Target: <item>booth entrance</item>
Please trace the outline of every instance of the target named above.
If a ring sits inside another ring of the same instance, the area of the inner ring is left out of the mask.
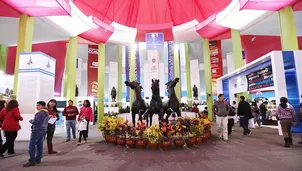
[[[297,117],[298,119],[300,100],[301,102],[300,96],[302,93],[302,67],[296,67],[296,64],[302,63],[302,51],[272,51],[272,52],[259,58],[252,62],[222,77],[217,80],[217,92],[224,94],[226,98],[230,99],[230,101],[237,101],[242,94],[251,101],[257,99],[257,94],[261,93],[261,97],[268,98],[268,103],[267,122],[264,123],[264,126],[278,129],[279,134],[282,135],[281,128],[276,118],[276,106],[280,103],[279,101],[281,97],[287,97],[289,102],[295,109]],[[299,121],[292,129],[293,132],[302,132],[302,125]]]

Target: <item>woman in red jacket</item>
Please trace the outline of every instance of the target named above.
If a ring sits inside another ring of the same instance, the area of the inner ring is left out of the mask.
[[[89,122],[93,122],[93,114],[90,101],[88,100],[84,100],[83,106],[80,111],[80,113],[78,119],[79,121],[82,115],[83,116],[84,116],[87,121],[87,127],[86,131],[83,136],[86,136],[84,137],[88,138]]]
[[[0,116],[0,121],[2,121],[2,129],[5,133],[6,140],[5,144],[1,147],[0,152],[0,157],[4,157],[4,155],[3,154],[8,150],[8,155],[15,154],[14,147],[14,143],[17,136],[17,134],[20,129],[19,121],[22,121],[23,119],[19,112],[18,103],[16,100],[12,100],[7,103],[6,108],[1,111]]]

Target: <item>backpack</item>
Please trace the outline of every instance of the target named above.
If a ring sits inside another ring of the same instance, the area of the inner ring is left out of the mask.
[[[235,116],[236,114],[236,113],[233,107],[230,107],[230,111],[228,115],[231,116]]]

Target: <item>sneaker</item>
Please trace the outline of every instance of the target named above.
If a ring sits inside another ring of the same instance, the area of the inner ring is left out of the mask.
[[[29,162],[23,165],[23,167],[29,167],[37,165],[36,164],[36,163],[29,161]]]
[[[250,136],[252,132],[251,130],[247,135],[248,136]]]
[[[88,141],[84,141],[83,144],[84,144]]]
[[[230,140],[228,139],[224,139],[225,142],[228,142]]]
[[[81,142],[78,142],[77,144],[78,146],[81,145]]]
[[[64,142],[69,142],[71,140],[69,139],[68,139]]]
[[[2,154],[0,154],[0,157],[4,157],[4,155]]]

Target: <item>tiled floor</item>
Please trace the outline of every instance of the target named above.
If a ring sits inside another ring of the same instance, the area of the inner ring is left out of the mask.
[[[263,170],[268,171],[302,171],[302,147],[295,145],[289,149],[283,148],[283,138],[277,135],[277,130],[268,128],[254,129],[250,137],[242,136],[240,127],[236,127],[232,137],[229,142],[218,140],[215,134],[206,142],[198,146],[176,150],[163,151],[159,150],[155,151],[148,150],[130,149],[115,146],[101,141],[100,133],[95,130],[93,126],[90,131],[90,138],[88,143],[81,146],[76,146],[76,140],[66,143],[64,141],[64,135],[55,139],[55,147],[60,153],[56,155],[45,155],[41,164],[31,168],[22,168],[22,164],[26,162],[28,156],[26,151],[28,142],[17,142],[16,145],[17,156],[0,159],[0,171],[15,171],[22,170],[39,171],[43,170],[48,171],[146,171],[238,171],[259,171]],[[295,135],[295,139],[294,143],[297,144],[299,135]]]

